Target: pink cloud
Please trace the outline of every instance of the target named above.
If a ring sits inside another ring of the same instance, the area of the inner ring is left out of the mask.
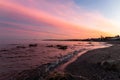
[[[33,38],[37,39],[50,38],[68,38],[68,37],[64,35],[65,36],[61,35],[55,34],[54,33],[42,32],[31,30],[27,30],[14,28],[8,27],[2,27],[1,29],[0,27],[0,32],[1,32],[0,36],[6,37],[10,37],[10,39],[14,38],[19,39],[28,39],[26,38],[30,39],[28,38],[32,39],[30,38],[35,39]]]
[[[111,21],[102,16],[100,13],[96,12],[90,12],[86,11],[75,5],[75,3],[71,0],[68,3],[68,0],[65,1],[61,0],[60,3],[56,2],[52,2],[55,1],[55,0],[51,0],[51,2],[46,0],[26,0],[26,1],[24,0],[16,1],[18,0],[1,0],[0,3],[0,7],[3,9],[8,11],[9,12],[15,12],[17,14],[22,14],[24,17],[29,18],[32,20],[40,22],[43,22],[47,24],[50,24],[51,27],[57,27],[60,31],[58,32],[64,33],[70,37],[74,37],[76,38],[81,36],[79,35],[86,35],[86,37],[82,36],[82,37],[87,38],[88,36],[93,37],[97,37],[101,35],[105,35],[107,34],[103,32],[102,32],[105,25],[106,28],[106,32],[108,32],[108,30],[107,30],[109,27],[113,27],[114,25]],[[34,26],[23,26],[25,27],[29,27],[27,28],[32,29],[37,28]],[[11,14],[7,16],[11,16],[9,17],[14,18],[16,17],[13,17],[18,15],[13,15]],[[16,25],[19,23],[12,22]],[[26,3],[27,2],[27,5]],[[56,31],[55,32],[56,34]],[[68,33],[65,33],[66,32]]]

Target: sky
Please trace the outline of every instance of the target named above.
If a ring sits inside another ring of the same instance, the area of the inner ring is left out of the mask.
[[[120,4],[119,6],[120,0],[0,0],[0,39],[71,39],[75,38],[79,39],[90,38],[97,38],[101,36],[110,36],[119,35],[120,33],[120,22],[119,24],[120,18]]]

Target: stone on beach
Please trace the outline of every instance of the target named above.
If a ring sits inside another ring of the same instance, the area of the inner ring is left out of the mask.
[[[106,70],[110,70],[119,71],[120,73],[120,59],[116,59],[118,60],[108,60],[102,61],[100,65]]]

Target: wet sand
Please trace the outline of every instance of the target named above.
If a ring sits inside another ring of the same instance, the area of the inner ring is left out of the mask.
[[[113,46],[106,48],[97,49],[89,51],[79,57],[77,60],[70,64],[65,68],[65,72],[71,73],[73,75],[79,76],[83,76],[87,78],[89,80],[120,80],[120,72],[115,71],[111,71],[107,70],[107,71],[104,69],[99,65],[97,64],[105,60],[111,60],[111,59],[113,60],[120,59],[120,44],[118,42],[114,42],[114,44],[112,41]]]

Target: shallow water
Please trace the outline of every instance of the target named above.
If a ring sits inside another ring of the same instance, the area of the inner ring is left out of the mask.
[[[100,48],[105,47],[110,45],[102,42],[101,43],[97,42],[80,42],[76,41],[72,42],[64,41],[40,41],[34,40],[36,41],[23,41],[23,44],[21,40],[21,42],[17,42],[5,44],[1,44],[0,51],[1,49],[0,54],[0,75],[5,74],[9,74],[15,72],[21,71],[29,69],[32,69],[37,67],[43,64],[54,62],[63,56],[68,54],[76,50],[80,50],[82,51],[89,50],[97,48]],[[45,47],[49,45],[54,45],[52,46],[61,45],[67,45],[68,47],[68,49],[64,50],[59,49],[55,47]],[[36,47],[31,47],[27,46],[31,43],[36,43],[39,45]],[[16,48],[16,46],[21,46],[21,45],[25,47],[26,48]]]

